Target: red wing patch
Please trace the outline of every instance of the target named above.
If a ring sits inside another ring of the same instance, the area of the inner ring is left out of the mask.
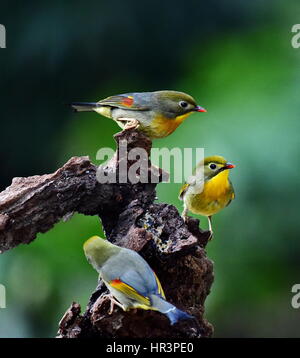
[[[132,106],[134,102],[133,97],[129,96],[128,97],[124,97],[124,98],[121,103],[125,106],[130,107]]]
[[[112,286],[113,285],[117,285],[122,283],[123,282],[119,279],[115,279],[110,282]]]
[[[151,302],[149,298],[144,296],[134,289],[134,288],[118,279],[114,279],[109,282],[110,287],[111,286],[122,293],[122,294],[147,307],[151,305]]]

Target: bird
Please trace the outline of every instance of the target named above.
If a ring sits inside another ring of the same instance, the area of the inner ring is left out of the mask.
[[[183,201],[184,205],[184,209],[182,213],[182,217],[186,222],[188,212],[190,211],[195,214],[206,216],[208,219],[210,235],[211,240],[213,236],[212,223],[212,216],[230,204],[235,197],[235,194],[233,186],[229,178],[229,170],[236,167],[235,165],[226,161],[226,159],[221,156],[215,155],[204,158],[197,166],[193,174],[185,184],[180,188],[179,199]]]
[[[109,299],[111,301],[110,314],[112,313],[115,304],[120,307],[125,311],[137,308],[158,311],[167,316],[172,325],[181,320],[190,319],[194,319],[194,317],[180,310],[166,300],[164,292],[160,282],[157,276],[144,259],[136,252],[130,249],[124,248],[111,243],[107,240],[103,239],[98,236],[93,236],[84,243],[83,247],[86,258],[98,273],[100,277],[110,292],[111,293],[99,297],[93,307],[99,307],[104,301]]]
[[[104,116],[112,119],[123,129],[127,129],[136,128],[145,134],[151,139],[166,137],[176,130],[179,125],[191,114],[195,112],[206,112],[206,109],[196,104],[195,99],[186,93],[170,90],[160,90],[162,91],[128,93],[110,96],[97,102],[77,102],[71,103],[71,107],[77,112],[88,111],[94,111]]]

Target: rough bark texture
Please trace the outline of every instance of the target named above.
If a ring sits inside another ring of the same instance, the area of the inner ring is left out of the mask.
[[[100,280],[96,290],[92,295],[86,311],[81,315],[81,308],[77,303],[73,303],[60,322],[58,336],[67,338],[80,337],[153,337],[184,338],[209,337],[212,333],[212,327],[203,317],[205,301],[213,281],[213,264],[207,257],[204,249],[209,236],[208,232],[199,229],[199,221],[191,218],[185,224],[174,206],[156,202],[155,183],[128,183],[100,184],[96,179],[97,167],[91,163],[88,157],[74,157],[53,174],[23,178],[14,178],[11,186],[0,194],[0,251],[4,252],[22,243],[30,243],[39,232],[45,232],[52,228],[55,223],[68,217],[75,211],[87,215],[99,215],[108,240],[118,245],[138,251],[148,262],[160,279],[168,300],[180,308],[193,315],[197,319],[180,322],[174,326],[170,326],[168,319],[158,312],[138,310],[124,312],[116,307],[112,315],[108,314],[108,303],[104,303],[101,307],[94,307],[95,300],[107,290]],[[126,140],[128,153],[132,148],[144,148],[149,155],[152,143],[147,137],[137,131],[131,130],[120,133],[115,136],[119,150],[123,149]],[[121,165],[127,164],[128,169],[138,159],[126,160],[117,153],[105,166],[99,167],[105,175],[119,174]],[[156,182],[160,181],[165,174],[162,170],[152,167],[149,158],[147,176],[156,177]],[[141,178],[146,173],[138,173]]]

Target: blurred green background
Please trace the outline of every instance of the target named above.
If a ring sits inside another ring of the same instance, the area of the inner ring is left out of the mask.
[[[230,173],[236,192],[236,200],[214,219],[215,238],[207,247],[208,256],[215,262],[215,281],[206,302],[206,318],[215,326],[215,337],[299,337],[300,312],[291,307],[291,287],[300,281],[299,199],[300,129],[300,50],[291,46],[291,27],[299,22],[299,1],[244,1],[240,0],[184,1],[89,1],[63,2],[50,0],[41,2],[33,1],[29,3],[9,2],[0,4],[0,22],[7,27],[7,49],[0,49],[1,167],[0,190],[9,185],[13,177],[49,173],[55,170],[73,155],[89,155],[94,162],[97,150],[102,147],[115,147],[112,136],[120,129],[113,122],[94,113],[75,115],[62,104],[74,101],[93,101],[109,95],[132,91],[148,91],[162,89],[174,89],[190,93],[209,113],[190,116],[169,138],[154,141],[154,147],[205,147],[205,155],[220,154],[238,166]],[[82,242],[91,235],[102,233],[98,218],[76,215],[70,221],[56,225],[50,232],[38,235],[38,239],[28,246],[21,246],[0,256],[0,282],[7,288],[7,309],[0,309],[0,337],[51,337],[56,335],[58,321],[74,299],[84,308],[97,282],[97,273],[87,264],[82,251]],[[172,203],[182,210],[177,194],[180,185],[170,183],[158,185],[159,201]],[[201,226],[207,227],[206,219],[201,219]]]

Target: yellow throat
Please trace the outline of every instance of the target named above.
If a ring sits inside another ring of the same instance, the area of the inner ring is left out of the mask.
[[[217,200],[225,194],[226,194],[228,190],[230,187],[230,183],[228,179],[229,175],[229,170],[225,170],[220,173],[205,183],[203,193],[206,197],[210,198],[210,200]]]
[[[151,123],[149,130],[152,134],[153,137],[157,137],[158,138],[167,136],[176,130],[176,128],[192,113],[186,113],[186,114],[179,116],[174,119],[164,118],[166,117],[161,116],[161,115],[156,117]]]

